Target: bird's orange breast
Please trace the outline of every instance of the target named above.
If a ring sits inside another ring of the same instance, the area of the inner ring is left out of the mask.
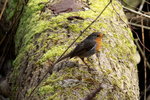
[[[97,39],[95,40],[97,44],[96,47],[96,51],[99,51],[101,47],[102,43],[102,38],[98,37],[99,38],[95,38]]]

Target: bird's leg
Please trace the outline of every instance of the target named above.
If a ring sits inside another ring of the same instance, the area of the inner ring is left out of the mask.
[[[96,53],[96,57],[98,58],[98,63],[100,67],[100,58],[99,60],[100,56],[99,53]]]
[[[88,72],[89,71],[91,70],[89,65],[84,61],[84,58],[80,58],[83,62],[88,68]]]
[[[99,67],[103,73],[103,68],[102,70],[100,61],[99,57],[100,59],[100,54],[98,53],[96,53],[96,56],[98,60]]]

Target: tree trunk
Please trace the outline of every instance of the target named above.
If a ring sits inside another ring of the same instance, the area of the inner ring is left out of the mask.
[[[94,22],[92,26],[86,30],[86,32],[76,41],[79,42],[85,38],[93,32],[101,32],[106,35],[103,39],[102,47],[99,53],[97,53],[98,56],[94,55],[89,58],[85,60],[90,67],[91,70],[89,71],[87,66],[77,57],[63,61],[58,63],[53,67],[52,65],[66,49],[76,38],[80,33],[80,31],[84,30],[99,14],[104,8],[108,4],[109,0],[92,0],[88,3],[84,0],[48,0],[43,0],[43,2],[40,0],[29,0],[26,7],[24,9],[23,13],[17,32],[15,36],[16,54],[17,56],[14,62],[14,68],[13,72],[10,77],[10,81],[12,82],[12,92],[13,90],[12,98],[19,100],[78,100],[86,98],[90,94],[92,94],[100,85],[101,89],[94,95],[95,100],[138,100],[139,92],[137,70],[136,66],[139,61],[139,56],[136,50],[136,47],[133,41],[133,37],[131,31],[127,25],[127,21],[126,17],[123,12],[121,5],[118,1],[114,0],[106,9],[100,18]],[[48,69],[49,68],[53,70],[52,74],[47,75],[46,77],[33,93],[31,97],[29,98],[31,92],[39,82],[42,78]],[[69,49],[68,53],[75,47],[77,43],[76,43]]]

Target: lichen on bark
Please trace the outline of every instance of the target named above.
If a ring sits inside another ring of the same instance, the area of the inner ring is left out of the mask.
[[[120,100],[120,99],[124,100],[129,99],[133,100],[137,100],[139,95],[138,81],[137,74],[136,64],[138,63],[138,55],[136,51],[136,47],[133,42],[133,37],[131,32],[127,25],[127,20],[124,14],[121,6],[118,1],[113,0],[112,4],[107,8],[99,19],[76,41],[79,42],[87,36],[93,32],[99,31],[105,34],[106,36],[103,40],[103,46],[98,54],[100,57],[93,55],[88,63],[93,70],[89,72],[87,67],[79,58],[75,58],[65,61],[59,63],[55,67],[62,66],[68,66],[64,67],[58,71],[54,71],[52,75],[47,76],[47,77],[37,89],[33,96],[34,99],[38,99],[61,100],[65,99],[70,100],[78,100],[83,98],[92,92],[100,83],[104,85],[103,89],[94,97],[98,100],[113,99]],[[84,1],[78,0],[78,2],[82,3],[84,10],[73,12],[66,12],[55,14],[53,12],[49,7],[56,3],[44,3],[49,1],[47,0],[30,0],[25,8],[15,37],[16,51],[17,56],[14,62],[14,70],[11,76],[11,80],[13,80],[14,94],[18,95],[18,100],[26,98],[45,73],[46,71],[52,64],[65,50],[81,32],[84,29],[89,25],[104,8],[110,0],[90,0],[89,9]],[[75,19],[73,20],[66,19],[71,16],[78,16],[84,19],[84,20]],[[72,47],[68,52],[73,48]]]

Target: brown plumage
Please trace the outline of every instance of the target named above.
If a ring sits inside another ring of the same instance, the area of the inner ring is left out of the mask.
[[[69,53],[58,60],[57,63],[63,60],[63,59],[75,57],[75,56],[80,57],[83,61],[84,57],[88,57],[94,54],[98,51],[99,51],[101,47],[103,34],[100,32],[93,32],[93,33],[89,35],[89,36],[76,46],[74,50],[73,50]]]

